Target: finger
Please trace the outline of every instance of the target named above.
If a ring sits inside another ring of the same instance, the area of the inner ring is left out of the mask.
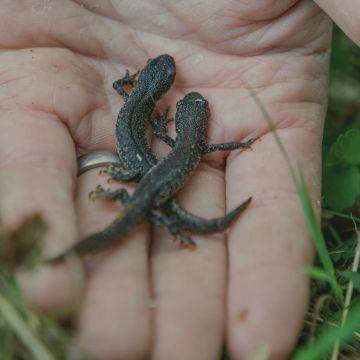
[[[134,359],[145,358],[149,352],[150,342],[150,303],[148,269],[148,254],[146,226],[138,226],[127,236],[119,241],[119,245],[102,254],[93,256],[88,262],[89,275],[79,319],[79,339],[81,346],[99,358],[106,359]],[[118,203],[100,200],[91,201],[87,195],[100,183],[106,188],[106,176],[98,176],[99,169],[95,169],[80,176],[76,203],[79,216],[80,229],[81,237],[105,228],[122,210]],[[114,188],[120,184],[114,184]]]
[[[240,220],[234,225],[229,235],[229,282],[228,305],[228,347],[231,355],[237,359],[243,358],[259,345],[267,345],[273,358],[285,358],[293,347],[301,327],[306,306],[308,291],[308,280],[305,274],[305,266],[311,262],[313,255],[313,249],[302,207],[283,157],[276,145],[272,135],[268,134],[262,138],[261,142],[254,144],[254,151],[245,152],[231,159],[227,168],[228,200],[230,209],[249,196],[253,196],[253,201]],[[320,132],[316,134],[303,129],[287,129],[279,132],[288,154],[294,164],[302,163],[309,186],[311,199],[319,199],[319,186],[316,180],[320,178]]]
[[[315,0],[316,3],[330,16],[349,37],[360,46],[360,33],[359,29],[360,17],[360,11],[358,1],[354,0],[346,0],[342,1],[340,7],[338,2],[334,0]]]
[[[89,82],[99,87],[100,77],[78,57],[65,50],[40,48],[42,49],[16,50],[16,54],[10,51],[2,53],[1,61],[4,67],[1,79],[3,85],[1,95],[3,107],[1,125],[1,184],[4,201],[1,202],[3,219],[9,225],[17,223],[22,216],[35,211],[40,212],[48,222],[49,230],[45,244],[45,255],[57,254],[75,242],[78,236],[75,211],[73,201],[76,176],[76,166],[75,147],[72,138],[76,138],[81,150],[106,140],[106,136],[101,137],[101,129],[106,127],[97,126],[97,132],[90,132],[96,124],[92,120],[97,108],[101,108],[105,101],[104,97],[93,91]],[[71,274],[63,266],[54,268],[42,268],[33,273],[22,273],[19,280],[27,296],[35,307],[46,311],[63,306],[74,300],[74,285]],[[92,137],[88,139],[86,134],[100,133]],[[97,114],[103,119],[107,119],[106,114]],[[68,134],[73,129],[73,135]]]
[[[38,212],[49,226],[44,245],[44,254],[58,251],[75,240],[77,233],[76,220],[73,201],[76,165],[74,145],[66,129],[60,121],[54,116],[31,110],[23,111],[1,111],[0,118],[0,195],[1,199],[0,206],[1,218],[6,227],[15,227],[25,217]],[[47,287],[51,277],[49,273],[41,271],[37,282],[32,282],[27,275],[22,278],[22,284],[28,296],[35,306],[42,309],[46,309],[62,302],[69,296],[68,289],[64,284],[66,280],[63,273],[54,271],[53,275],[58,278],[61,296],[53,294]]]
[[[193,251],[181,248],[162,230],[155,226],[154,242],[151,260],[153,283],[154,309],[154,328],[153,357],[157,359],[218,359],[222,348],[223,334],[226,255],[224,239],[224,234],[208,235],[207,237],[190,234],[198,246]],[[186,186],[181,197],[183,206],[188,210],[205,217],[213,217],[223,215],[224,205],[224,196],[223,177],[221,172],[204,167],[199,170]]]

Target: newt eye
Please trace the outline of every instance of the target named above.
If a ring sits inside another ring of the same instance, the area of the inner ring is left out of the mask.
[[[183,103],[183,100],[179,100],[176,104],[177,111],[182,105]]]
[[[170,68],[169,67],[166,71],[166,75],[168,79],[172,79],[174,77],[175,73],[174,69]]]

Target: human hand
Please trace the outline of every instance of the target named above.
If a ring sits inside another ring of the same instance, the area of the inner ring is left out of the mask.
[[[88,194],[101,180],[96,169],[76,178],[76,154],[115,149],[114,125],[121,101],[110,84],[123,75],[128,67],[132,71],[142,68],[148,58],[164,53],[172,54],[178,64],[176,82],[162,103],[174,109],[174,103],[190,90],[200,91],[210,103],[211,119],[208,134],[209,143],[233,141],[255,136],[263,137],[250,151],[207,155],[198,171],[179,198],[185,208],[205,217],[219,216],[232,209],[249,196],[253,196],[253,203],[229,232],[227,245],[225,235],[193,236],[199,247],[192,252],[179,249],[162,230],[154,228],[151,245],[145,228],[138,229],[111,253],[94,260],[88,267],[83,303],[79,316],[79,338],[84,347],[103,359],[136,359],[151,355],[157,359],[218,359],[226,332],[228,349],[233,359],[242,358],[258,345],[267,344],[275,358],[285,357],[293,346],[302,323],[308,290],[304,266],[312,260],[313,252],[302,210],[287,167],[257,106],[244,85],[245,81],[255,90],[271,116],[293,164],[302,162],[312,200],[319,200],[321,124],[325,113],[331,23],[311,1],[301,1],[237,3],[233,2],[167,3],[166,8],[151,2],[135,3],[89,1],[79,2],[34,2],[27,6],[19,1],[6,1],[0,16],[5,31],[0,32],[2,47],[8,50],[1,53],[1,86],[2,111],[0,151],[0,208],[4,223],[12,225],[29,212],[40,211],[51,226],[47,241],[47,252],[57,254],[85,235],[104,228],[120,210],[115,204],[89,203]],[[42,270],[33,278],[22,276],[21,283],[34,305],[45,311],[70,303],[75,294],[71,274],[65,266]],[[162,152],[166,147],[158,142],[153,145]]]

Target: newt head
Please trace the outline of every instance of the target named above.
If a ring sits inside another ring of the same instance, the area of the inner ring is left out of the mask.
[[[149,59],[145,67],[141,72],[138,80],[137,87],[145,89],[149,92],[149,96],[153,98],[154,102],[160,99],[161,96],[170,88],[173,83],[175,79],[176,71],[176,66],[173,57],[167,54],[164,54],[152,59]]]
[[[178,134],[190,132],[195,132],[203,136],[207,128],[208,120],[210,113],[208,102],[200,93],[196,92],[190,92],[181,100],[177,102],[176,107],[177,109],[175,121],[176,125],[176,131]]]

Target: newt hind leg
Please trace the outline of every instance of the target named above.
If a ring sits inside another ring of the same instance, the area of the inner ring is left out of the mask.
[[[110,176],[110,180],[119,181],[136,181],[139,175],[138,171],[130,169],[131,170],[126,170],[122,167],[114,166],[113,164],[109,164],[106,168],[99,173],[104,174],[105,174]]]
[[[148,215],[148,219],[153,223],[158,225],[166,229],[173,236],[175,241],[179,240],[181,246],[189,248],[193,250],[196,246],[195,242],[188,236],[183,234],[179,229],[176,223],[170,218],[165,215],[165,214],[158,210],[152,209]]]

